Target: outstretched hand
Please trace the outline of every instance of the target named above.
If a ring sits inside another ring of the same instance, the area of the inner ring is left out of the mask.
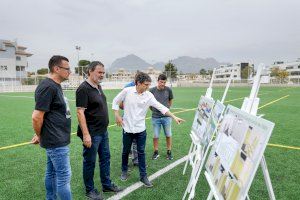
[[[173,120],[175,120],[177,124],[182,124],[180,123],[185,122],[185,120],[178,117],[174,117],[176,118]]]

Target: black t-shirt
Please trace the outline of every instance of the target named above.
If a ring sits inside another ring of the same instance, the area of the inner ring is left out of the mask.
[[[96,88],[92,86],[86,81],[84,81],[78,88],[76,92],[76,107],[86,108],[84,112],[87,124],[87,125],[90,135],[99,135],[104,133],[107,131],[107,127],[109,123],[108,109],[107,106],[106,97],[102,90],[100,84],[98,88]],[[82,131],[79,125],[78,124],[77,135],[82,138]]]
[[[41,130],[40,142],[40,146],[44,148],[53,148],[65,146],[70,143],[71,123],[71,117],[69,107],[65,98],[62,90],[61,85],[49,78],[47,78],[41,82],[36,89],[35,94],[35,110],[43,111],[45,112],[44,117],[43,124]]]
[[[168,108],[170,108],[169,103],[169,101],[173,99],[174,98],[173,95],[171,88],[170,88],[166,86],[165,85],[164,89],[160,90],[156,88],[158,87],[154,87],[149,90],[154,96],[158,102],[159,102]],[[168,117],[164,115],[160,112],[160,111],[155,108],[151,107],[152,112],[152,116],[153,118]]]

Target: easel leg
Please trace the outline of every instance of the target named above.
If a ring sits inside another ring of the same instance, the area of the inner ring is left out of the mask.
[[[207,200],[212,200],[213,196],[213,192],[211,190],[207,198]]]
[[[185,199],[188,193],[190,194],[188,198],[189,199],[193,198],[194,196],[194,190],[195,186],[197,183],[197,179],[195,179],[199,166],[201,163],[201,157],[200,157],[197,155],[195,155],[195,161],[193,162],[191,175],[190,178],[189,183],[185,191],[184,195],[182,199],[183,200]],[[194,145],[193,149],[193,153],[198,149],[197,145]]]
[[[265,157],[263,156],[260,164],[261,164],[262,169],[266,185],[268,190],[269,198],[270,200],[274,200],[276,199],[275,196],[272,185],[270,177],[267,166],[265,159]]]
[[[191,152],[193,151],[194,147],[194,145],[192,141],[188,154],[189,155],[189,159],[186,160],[183,172],[183,176],[185,174],[187,167],[187,166],[191,159]]]

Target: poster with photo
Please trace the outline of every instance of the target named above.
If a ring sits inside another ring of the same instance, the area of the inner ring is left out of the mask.
[[[209,119],[209,123],[205,133],[204,133],[201,141],[201,145],[204,147],[204,151],[205,151],[214,133],[215,132],[219,122],[220,118],[222,115],[225,108],[225,107],[221,102],[217,100],[212,110],[211,118]]]
[[[245,199],[263,155],[265,149],[274,127],[274,123],[264,119],[256,117],[237,108],[229,105],[226,110],[218,132],[216,140],[206,163],[206,169],[212,181],[220,199]]]
[[[214,100],[210,98],[204,97],[206,96],[201,96],[195,115],[192,127],[192,132],[198,137],[201,142],[203,138],[205,133],[207,130],[211,114],[213,106],[214,106]]]
[[[216,125],[218,122],[222,114],[225,109],[225,105],[218,100],[217,100],[213,108],[212,113],[212,119],[214,124]]]

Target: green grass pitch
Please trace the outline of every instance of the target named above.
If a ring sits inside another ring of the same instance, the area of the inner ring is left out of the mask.
[[[44,177],[46,157],[45,150],[36,145],[26,145],[12,148],[0,150],[0,199],[45,199]],[[268,119],[276,124],[269,143],[296,147],[300,147],[300,106],[299,102],[300,96],[300,88],[286,87],[275,88],[269,87],[261,87],[259,94],[261,106],[287,95],[288,97],[264,107],[258,110],[258,114],[264,114],[264,118]],[[34,106],[33,93],[0,93],[0,148],[12,145],[30,141],[33,134],[31,123],[31,116]],[[277,199],[299,199],[300,193],[299,187],[300,183],[300,150],[267,146],[265,153],[266,159],[274,190]],[[189,135],[195,111],[178,112],[179,117],[183,118],[187,121],[180,125],[172,124],[173,138],[173,147],[174,161],[165,160],[166,150],[165,140],[162,132],[160,138],[160,158],[154,161],[150,159],[153,151],[152,140],[152,126],[150,120],[146,120],[148,136],[147,136],[146,157],[148,176],[187,154],[191,142]],[[182,175],[183,163],[174,169],[154,180],[154,187],[150,189],[141,188],[128,195],[123,199],[181,199],[186,188],[191,170],[187,171],[186,175]],[[118,185],[126,187],[138,181],[138,168],[132,168],[128,182],[121,182],[119,178],[121,161],[121,127],[112,126],[108,129],[109,133],[111,156],[111,178]],[[72,171],[71,187],[74,200],[84,199],[85,191],[82,178],[82,143],[77,136],[71,135],[70,156]],[[172,112],[176,112],[196,107],[201,95],[205,94],[206,88],[173,88],[174,98],[175,96]],[[249,195],[251,199],[268,199],[268,193],[263,178],[262,172],[259,168],[250,189]],[[237,99],[229,103],[240,108],[243,100],[238,98],[249,96],[251,87],[231,87],[225,101]],[[206,199],[209,189],[204,176],[202,174],[196,188],[196,199]],[[70,101],[72,117],[72,133],[76,132],[77,120],[74,101]],[[213,88],[213,99],[222,99],[224,88]],[[110,103],[114,97],[120,90],[104,90]],[[99,177],[99,167],[97,166],[94,180],[97,188],[101,189]],[[75,91],[66,91],[66,95],[70,100],[75,100]],[[110,118],[110,125],[114,125],[114,119],[111,108],[109,103]],[[105,194],[106,199],[111,195]]]

